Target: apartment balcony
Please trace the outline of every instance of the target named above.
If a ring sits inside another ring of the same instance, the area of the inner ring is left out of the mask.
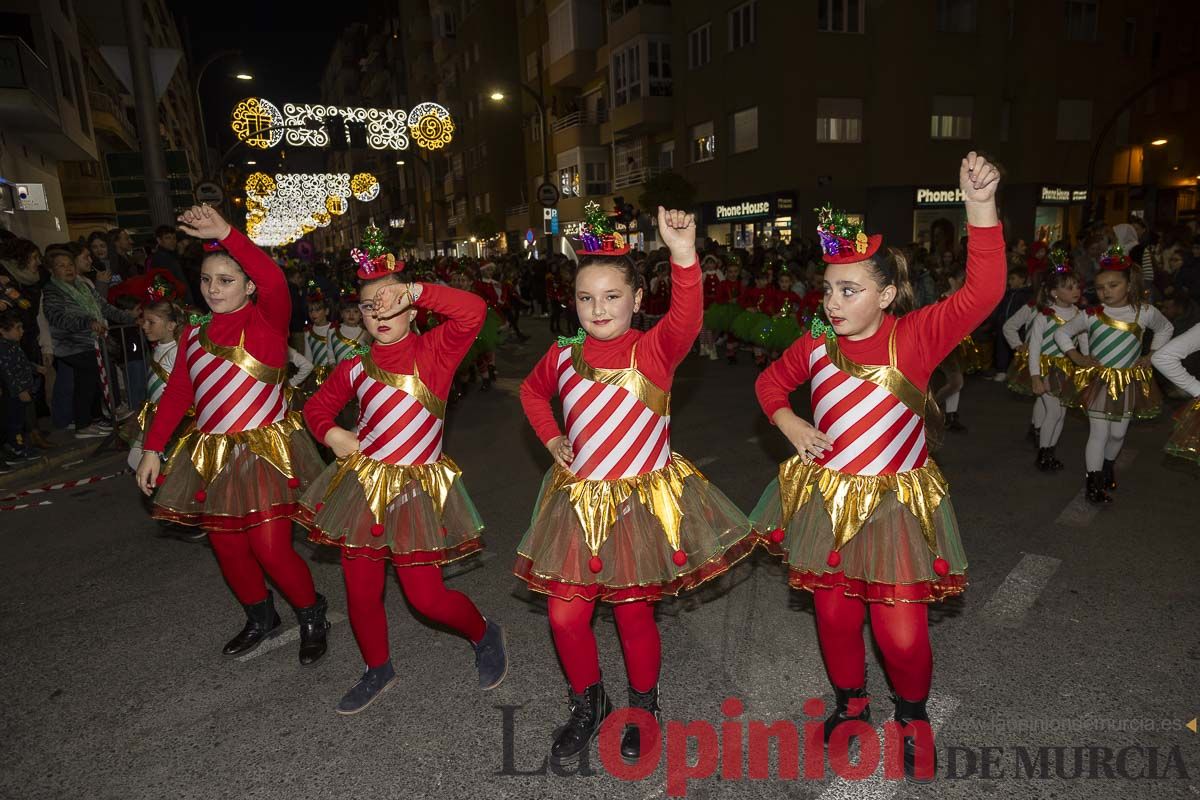
[[[553,62],[549,66],[549,80],[552,85],[558,87],[581,88],[593,79],[597,70],[597,64],[596,51],[592,49],[574,49]]]
[[[81,160],[94,159],[95,154],[86,149],[83,143],[72,138],[64,129],[50,68],[18,37],[0,37],[0,127],[7,131],[35,136],[39,151],[60,160]]]
[[[628,191],[633,187],[639,187],[645,184],[652,178],[662,172],[662,169],[653,167],[630,170],[616,174],[613,181],[613,192]]]
[[[554,152],[561,152],[578,146],[599,146],[601,142],[601,124],[607,121],[607,113],[603,111],[596,113],[584,111],[576,111],[556,119],[552,125]]]
[[[632,136],[669,129],[672,125],[673,117],[673,100],[669,93],[669,84],[667,93],[644,96],[609,110],[612,134],[620,133],[624,137]]]
[[[105,92],[91,90],[89,94],[89,103],[92,113],[93,126],[98,137],[104,131],[120,140],[128,150],[139,150],[137,133],[127,114],[125,109],[118,99]]]
[[[670,3],[666,0],[608,0],[609,18],[608,45],[613,48],[641,34],[668,34],[672,32],[672,21]]]

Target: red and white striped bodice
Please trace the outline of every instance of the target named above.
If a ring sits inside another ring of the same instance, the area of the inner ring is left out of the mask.
[[[360,406],[357,431],[362,454],[375,460],[391,464],[404,465],[433,464],[441,458],[445,407],[444,401],[433,394],[421,380],[414,362],[414,374],[408,375],[384,371],[371,360],[369,355],[364,355],[350,368],[350,381],[355,390]]]
[[[268,426],[282,420],[287,412],[283,386],[287,369],[271,367],[257,360],[244,349],[244,333],[237,347],[217,345],[208,339],[204,326],[198,326],[188,337],[186,352],[189,372],[193,388],[197,428],[203,433],[235,433]]]
[[[811,397],[815,426],[831,440],[834,446],[815,462],[829,469],[851,474],[874,475],[909,471],[923,466],[928,458],[924,419],[913,407],[923,408],[923,397],[894,366],[861,366],[847,360],[829,340],[824,340],[810,353]],[[896,394],[895,389],[908,395],[908,405]]]
[[[636,369],[636,344],[632,353],[630,367],[622,369],[595,369],[583,360],[582,345],[562,348],[558,355],[558,386],[568,438],[574,453],[571,470],[577,477],[587,480],[607,480],[630,477],[662,468],[671,461],[669,395],[650,381]]]

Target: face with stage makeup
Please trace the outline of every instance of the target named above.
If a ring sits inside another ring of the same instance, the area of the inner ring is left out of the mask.
[[[387,287],[387,293],[393,293],[399,286],[399,292],[403,293],[403,284],[393,275],[364,283],[360,290],[360,308],[364,326],[379,345],[387,345],[400,341],[408,335],[417,313],[408,297],[401,299],[398,306],[401,310],[382,313],[379,309],[380,292]]]
[[[641,288],[634,288],[637,280],[635,267],[626,257],[602,258],[583,261],[575,275],[575,295],[576,311],[581,325],[587,334],[599,340],[616,339],[631,328],[633,314],[639,310],[643,295]]]

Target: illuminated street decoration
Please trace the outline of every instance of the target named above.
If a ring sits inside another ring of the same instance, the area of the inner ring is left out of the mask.
[[[450,143],[454,130],[454,125],[448,111],[437,103],[420,103],[413,108],[409,118],[413,138],[419,147],[432,150],[440,149]]]
[[[325,147],[330,145],[329,133],[324,126],[328,118],[340,118],[349,123],[360,123],[364,126],[367,146],[377,150],[404,150],[408,148],[410,132],[418,146],[427,149],[440,149],[451,141],[454,130],[452,118],[443,106],[430,102],[420,103],[409,112],[399,109],[384,109],[349,107],[315,104],[284,104],[282,113],[276,105],[262,98],[246,98],[237,104],[232,114],[231,127],[238,139],[246,144],[263,149],[275,146],[283,142],[293,146]]]
[[[265,149],[277,145],[283,137],[284,132],[281,128],[286,123],[278,108],[268,101],[257,98],[245,98],[235,107],[232,117],[232,130],[239,140],[250,146]]]
[[[245,183],[247,233],[255,243],[264,246],[287,245],[318,228],[329,225],[333,216],[347,213],[351,196],[366,203],[379,195],[379,180],[370,173],[345,174],[277,174],[273,176],[257,171],[248,176]]]
[[[355,198],[361,201],[366,202],[372,201],[378,196],[380,189],[380,185],[377,179],[372,175],[368,173],[358,173],[351,178],[350,183],[350,188]]]

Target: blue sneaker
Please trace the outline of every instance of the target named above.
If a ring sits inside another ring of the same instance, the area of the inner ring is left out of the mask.
[[[481,689],[488,690],[496,688],[504,679],[507,673],[508,665],[504,629],[497,623],[487,620],[484,635],[478,644],[474,644],[475,654],[475,664],[479,674],[479,684]]]
[[[378,667],[365,670],[362,677],[348,690],[335,709],[340,715],[354,715],[364,710],[376,700],[380,695],[394,684],[397,678],[391,660]]]

